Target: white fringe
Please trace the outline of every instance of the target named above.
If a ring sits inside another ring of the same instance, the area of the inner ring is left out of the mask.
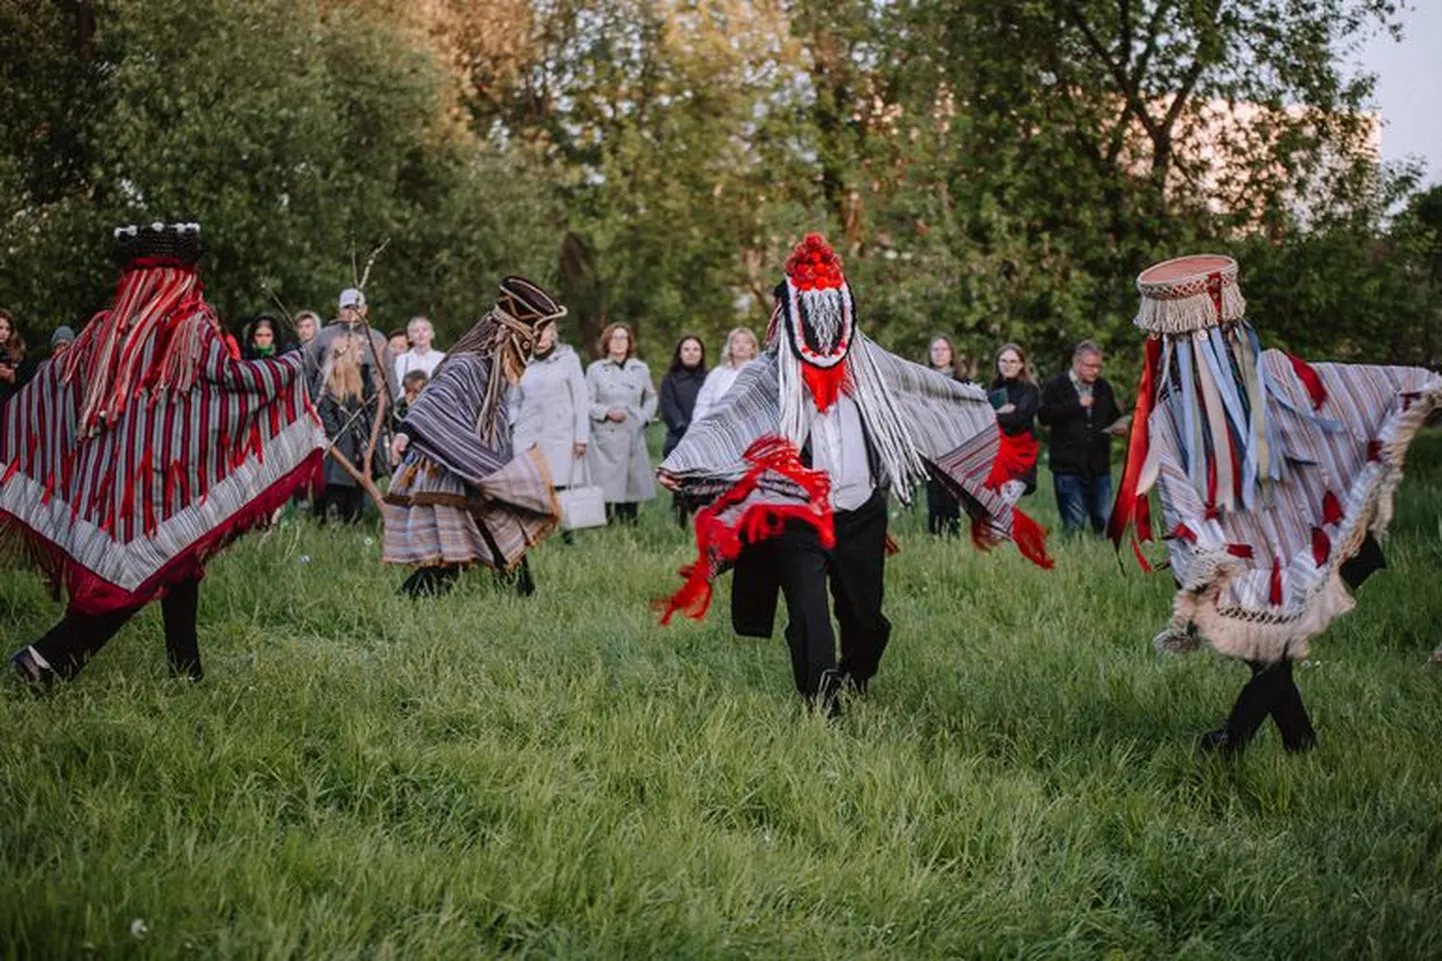
[[[1134,323],[1137,327],[1148,331],[1166,334],[1179,334],[1241,321],[1245,317],[1246,303],[1239,286],[1232,282],[1222,287],[1222,310],[1219,318],[1210,293],[1203,289],[1199,293],[1173,299],[1159,299],[1143,294]]]

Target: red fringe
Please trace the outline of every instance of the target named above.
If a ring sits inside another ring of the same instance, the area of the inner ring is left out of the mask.
[[[819,411],[824,413],[836,402],[846,383],[847,364],[842,362],[828,368],[821,368],[808,363],[802,363],[801,367],[804,380]]]
[[[1382,445],[1380,441],[1375,439],[1368,442],[1366,450],[1366,457],[1369,462],[1379,462],[1382,458]]]
[[[268,524],[272,513],[286,503],[294,492],[320,465],[321,451],[314,451],[290,472],[260,493],[223,523],[203,535],[134,590],[126,591],[79,564],[60,547],[22,523],[13,515],[0,510],[0,517],[21,531],[44,571],[57,589],[63,583],[69,599],[68,609],[88,614],[102,614],[138,608],[152,600],[169,586],[182,581],[203,576],[203,564],[246,531]]]
[[[1044,569],[1051,570],[1054,566],[1054,561],[1049,556],[1046,549],[1046,532],[1040,525],[1020,510],[1013,508],[1013,537],[1019,550],[1026,558]]]
[[[1244,559],[1250,559],[1254,558],[1255,554],[1254,548],[1250,545],[1245,543],[1231,543],[1226,546],[1226,552],[1232,556]]]
[[[1270,596],[1270,603],[1274,606],[1280,606],[1283,601],[1282,576],[1279,558],[1274,556],[1271,575]]]
[[[998,452],[984,486],[992,490],[997,490],[1008,481],[1022,479],[1036,464],[1040,444],[1030,432],[1017,435],[1007,435],[998,425],[999,441]]]
[[[1019,509],[1013,508],[1012,538],[1021,554],[1038,566],[1048,570],[1054,569],[1054,561],[1046,551],[1046,530]],[[993,536],[990,520],[983,516],[973,517],[970,534],[974,546],[985,553],[991,550],[1001,541]]]
[[[1179,523],[1173,531],[1173,536],[1179,538],[1184,539],[1192,543],[1197,542],[1197,534],[1193,531],[1184,523]]]
[[[816,527],[823,547],[835,546],[833,515],[829,502],[829,480],[825,474],[802,466],[797,449],[788,441],[776,436],[765,436],[753,443],[743,456],[753,465],[738,483],[696,514],[695,524],[698,555],[696,561],[680,569],[684,582],[678,591],[655,605],[661,612],[660,624],[667,625],[677,611],[694,620],[704,619],[713,595],[712,583],[717,572],[737,559],[745,546],[778,536],[788,521],[798,521]],[[728,526],[719,515],[743,502],[757,487],[760,477],[769,471],[777,473],[801,486],[808,499],[808,504],[755,504],[745,510],[733,526]]]
[[[1315,563],[1319,568],[1324,564],[1331,552],[1331,539],[1321,528],[1312,527],[1312,550]]]
[[[1319,375],[1306,361],[1288,352],[1287,356],[1295,373],[1306,389],[1312,401],[1314,410],[1320,409],[1325,402],[1328,395]]]

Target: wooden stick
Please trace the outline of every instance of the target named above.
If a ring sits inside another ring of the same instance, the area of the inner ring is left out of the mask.
[[[338,450],[332,448],[328,453],[367,493],[381,512],[382,522],[384,526],[384,501],[383,496],[370,478],[360,472],[348,458]]]

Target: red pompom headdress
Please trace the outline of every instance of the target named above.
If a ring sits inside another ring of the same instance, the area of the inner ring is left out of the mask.
[[[818,410],[827,411],[845,386],[846,370],[843,364],[855,338],[855,314],[853,297],[844,277],[840,259],[820,233],[809,233],[793,251],[786,263],[786,278],[776,289],[777,305],[772,327],[779,321],[790,347],[803,364],[802,371]],[[768,339],[782,332],[773,328]]]

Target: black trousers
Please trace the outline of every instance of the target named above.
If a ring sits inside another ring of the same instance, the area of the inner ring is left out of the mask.
[[[1239,694],[1227,722],[1228,748],[1237,752],[1253,738],[1269,715],[1275,722],[1286,750],[1294,752],[1306,750],[1315,744],[1316,735],[1293,677],[1293,663],[1289,658],[1270,663],[1247,662],[1253,676]]]
[[[960,507],[957,499],[945,485],[933,478],[928,478],[926,482],[926,494],[928,513],[928,532],[933,535],[958,535],[960,531]]]
[[[336,516],[342,523],[357,523],[361,518],[364,506],[365,492],[361,487],[336,484],[328,484],[314,501],[313,512],[317,519],[324,522],[333,509]]]
[[[32,645],[61,677],[71,678],[78,674],[85,665],[142,607],[136,607],[99,615],[70,611],[48,632]],[[202,674],[196,629],[198,609],[198,580],[190,579],[170,586],[161,601],[168,658],[171,669],[175,674],[199,680]]]
[[[1252,739],[1269,715],[1276,724],[1287,751],[1304,751],[1315,745],[1316,735],[1293,677],[1293,661],[1284,657],[1275,663],[1247,661],[1253,676],[1239,693],[1225,727],[1225,750],[1238,752]],[[1339,574],[1352,589],[1359,587],[1372,573],[1387,567],[1379,542],[1369,533],[1354,555],[1340,565]]]
[[[836,546],[832,549],[823,548],[816,530],[807,525],[792,522],[771,546],[788,612],[787,638],[797,690],[807,699],[826,693],[844,677],[861,687],[876,673],[892,627],[882,613],[887,516],[885,494],[879,491],[857,510],[835,513]],[[840,629],[840,663],[826,593],[828,584]]]

